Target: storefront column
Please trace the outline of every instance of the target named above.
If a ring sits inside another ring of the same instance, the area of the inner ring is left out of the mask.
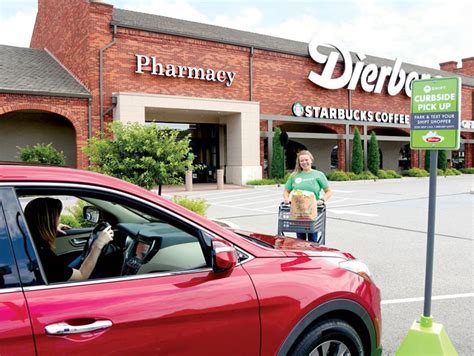
[[[262,172],[259,160],[260,146],[259,112],[242,112],[239,114],[228,115],[221,120],[227,124],[227,163],[225,175],[227,183],[243,184],[249,180],[262,179]]]
[[[348,172],[350,171],[350,126],[349,124],[345,124],[345,145],[344,143],[345,151],[345,171]]]
[[[267,121],[268,124],[267,133],[268,131],[267,144],[268,153],[267,151],[268,163],[267,161],[268,167],[268,178],[272,178],[271,171],[272,162],[273,142],[273,123],[272,119]]]
[[[365,124],[363,127],[363,148],[364,166],[364,170],[367,171],[368,169],[368,142],[367,127]]]
[[[411,149],[410,152],[411,168],[415,168],[420,166],[419,165],[421,162],[419,155],[419,151],[420,152],[422,151],[416,150]]]
[[[465,143],[464,148],[465,151],[464,156],[464,167],[473,167],[474,146],[474,145],[470,143]]]
[[[337,140],[338,150],[338,170],[340,170],[344,171],[346,166],[346,158],[347,160],[345,145],[345,140],[343,139],[339,139]]]

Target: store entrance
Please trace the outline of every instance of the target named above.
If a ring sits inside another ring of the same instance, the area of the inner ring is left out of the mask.
[[[199,165],[193,172],[193,182],[198,183],[213,183],[217,182],[217,170],[219,167],[219,125],[215,124],[190,124],[189,131],[191,137],[190,146],[194,155],[194,165]]]

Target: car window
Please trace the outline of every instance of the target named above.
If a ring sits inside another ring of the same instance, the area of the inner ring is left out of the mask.
[[[61,217],[61,222],[73,222],[76,235],[69,236],[69,232],[65,235],[58,234],[55,241],[57,246],[61,243],[61,263],[74,268],[79,269],[90,238],[91,230],[99,224],[105,222],[111,225],[114,232],[113,251],[107,252],[100,257],[90,279],[99,278],[134,276],[155,273],[181,273],[210,267],[210,253],[200,231],[189,224],[164,210],[156,209],[142,202],[117,196],[90,191],[77,191],[75,195],[59,194],[53,194],[50,187],[47,194],[26,194],[20,191],[18,193],[23,209],[31,201],[40,197],[47,197],[60,200],[63,206]],[[83,211],[85,207],[91,207],[99,212],[99,220],[91,225],[89,221],[84,220]],[[77,237],[78,229],[91,226],[84,236]],[[47,275],[49,269],[44,267],[51,261],[43,261],[40,256],[41,264]],[[78,251],[77,244],[82,238],[85,246]],[[38,245],[37,237],[31,236],[32,240]],[[36,231],[33,227],[29,226],[29,231]],[[81,222],[77,228],[75,222]],[[71,245],[69,249],[63,247]]]
[[[17,270],[14,263],[13,255],[9,236],[7,232],[2,206],[0,201],[0,289],[11,288],[20,286]]]

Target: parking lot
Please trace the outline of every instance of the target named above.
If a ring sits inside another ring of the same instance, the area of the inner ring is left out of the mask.
[[[383,336],[384,355],[393,355],[414,320],[422,314],[425,273],[429,178],[404,178],[397,180],[389,180],[350,182],[330,182],[335,194],[328,204],[326,241],[328,245],[347,251],[368,264],[382,293]],[[451,177],[438,177],[432,312],[434,322],[443,324],[459,355],[474,355],[472,320],[474,316],[474,251],[473,238],[474,194],[470,193],[474,186],[474,178],[471,174]],[[164,194],[169,197],[175,194],[204,198],[209,204],[208,217],[222,219],[238,225],[242,229],[272,234],[277,233],[278,207],[282,199],[282,187],[266,186],[257,188],[171,193]]]

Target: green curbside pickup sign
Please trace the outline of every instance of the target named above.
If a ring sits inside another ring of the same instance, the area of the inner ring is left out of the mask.
[[[451,78],[441,78],[416,80],[412,82],[411,112],[410,125],[410,145],[411,149],[437,150],[455,150],[459,149],[460,139],[460,125],[461,79],[456,77]]]

